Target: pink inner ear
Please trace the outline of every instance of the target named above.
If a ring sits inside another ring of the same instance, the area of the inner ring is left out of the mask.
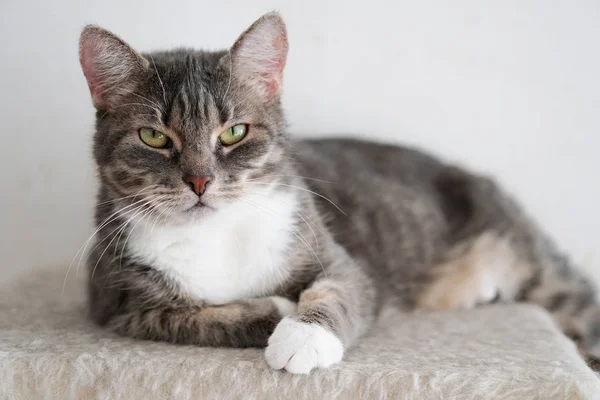
[[[279,16],[269,13],[258,20],[245,32],[241,36],[232,48],[233,57],[237,76],[245,83],[254,87],[257,93],[265,102],[278,95],[281,87],[283,71],[286,61],[288,47],[285,26]]]
[[[275,50],[276,57],[274,59],[270,60],[269,71],[261,75],[265,80],[267,96],[270,98],[274,97],[279,92],[281,85],[283,70],[285,66],[287,51],[287,42],[285,32],[283,34],[275,37],[273,41],[273,46]]]
[[[281,85],[280,84],[280,79],[274,78],[274,77],[270,75],[265,77],[265,89],[267,96],[268,100],[274,97],[279,91]]]
[[[86,78],[93,101],[95,105],[100,107],[105,105],[103,100],[100,94],[102,91],[98,76],[100,72],[97,68],[96,64],[97,52],[96,52],[98,40],[88,36],[89,37],[83,38],[80,47],[80,61],[84,75]]]

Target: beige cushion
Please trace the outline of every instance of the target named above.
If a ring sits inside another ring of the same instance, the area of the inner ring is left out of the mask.
[[[261,399],[265,398],[344,399],[391,398],[406,399],[592,399],[600,390],[600,381],[579,356],[574,345],[557,330],[546,312],[533,306],[521,305],[496,306],[461,312],[409,315],[388,311],[378,327],[356,347],[348,351],[345,361],[331,369],[316,371],[308,376],[294,376],[267,368],[261,349],[216,349],[129,340],[107,332],[91,324],[85,317],[83,279],[69,279],[64,295],[62,291],[65,270],[37,270],[18,282],[5,282],[0,292],[0,399],[66,399],[70,398],[131,399],[197,398],[202,399]]]

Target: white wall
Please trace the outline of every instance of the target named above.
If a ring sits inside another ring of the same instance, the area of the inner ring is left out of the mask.
[[[93,111],[77,57],[78,33],[85,23],[97,23],[118,33],[141,51],[181,45],[220,49],[231,44],[242,30],[264,12],[279,8],[288,24],[291,47],[285,85],[285,102],[292,130],[313,135],[352,133],[387,141],[416,144],[444,156],[497,175],[578,261],[600,265],[594,253],[599,247],[600,210],[599,158],[600,140],[600,50],[600,3],[594,0],[534,1],[513,0],[491,1],[292,1],[80,1],[76,0],[40,1],[3,0],[0,4],[0,114],[2,141],[0,148],[1,219],[0,246],[4,268],[12,274],[37,264],[66,265],[90,232],[95,183],[90,151]]]

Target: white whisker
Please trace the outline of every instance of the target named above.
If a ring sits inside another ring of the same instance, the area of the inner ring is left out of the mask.
[[[104,250],[100,255],[97,261],[92,270],[91,278],[93,279],[95,272],[95,271],[101,260],[104,255],[110,246],[117,236],[116,233],[111,240],[109,242]],[[125,222],[125,226],[138,215],[142,213],[146,213],[148,210],[141,209],[143,210],[139,210]],[[151,202],[153,205],[159,199],[153,199]],[[142,207],[146,205],[145,203]],[[111,236],[107,236],[107,238],[109,237]],[[164,196],[161,197],[164,198]],[[152,207],[152,205],[149,206]]]
[[[130,208],[138,204],[149,200],[147,199],[141,199],[137,201],[116,211],[108,217],[101,223],[98,226],[82,247],[81,254],[79,260],[80,264],[82,259],[86,251],[88,245],[96,234],[102,229],[116,219],[119,218],[121,213]],[[75,256],[76,258],[80,251],[78,251]]]
[[[134,198],[141,194],[144,191],[153,188],[158,187],[158,185],[154,184],[150,185],[148,185],[148,186],[133,194],[126,196],[98,203],[96,203],[96,206],[99,206],[113,203],[130,198]]]
[[[120,240],[124,231],[124,228],[122,228],[117,234],[118,236],[113,255],[113,257],[116,257],[116,254]],[[136,196],[139,195],[140,192],[138,192],[133,196],[134,200]],[[157,185],[151,185],[149,186],[158,187],[158,185]],[[155,199],[156,197],[152,198]]]
[[[127,236],[123,244],[120,255],[119,260],[120,258],[120,263],[119,267],[121,270],[122,266],[122,263],[124,251],[126,247],[127,242],[129,239],[131,235],[139,223],[147,216],[151,214],[156,208],[160,206],[160,200],[161,200],[168,196],[164,196],[154,201],[154,203],[149,206],[148,212],[142,215],[139,219],[134,225]]]
[[[225,99],[229,91],[231,85],[232,79],[233,66],[232,57],[231,51],[230,50],[228,55],[229,57],[229,78],[227,87],[225,92],[223,96],[223,99]]]
[[[87,263],[90,254],[92,254],[101,244],[107,240],[112,237],[112,239],[109,244],[116,238],[120,231],[129,221],[129,217],[127,217],[126,221],[122,223],[118,226],[95,245],[86,257],[84,264]],[[148,201],[147,203],[142,204],[138,206],[133,209],[129,210],[118,217],[124,217],[130,213],[134,213],[133,217],[139,213],[144,211],[143,207],[147,205],[152,201]],[[79,270],[80,263],[77,268]]]
[[[147,104],[139,103],[126,103],[124,104],[118,105],[112,108],[112,110],[122,107],[127,106],[135,105],[147,107],[154,111],[158,111],[155,108]],[[104,118],[104,116],[110,111],[106,111],[100,118],[100,119]]]
[[[164,85],[159,73],[157,69],[153,58],[151,54],[150,56],[153,66],[158,78],[162,88],[163,98],[166,106],[167,101],[166,97],[166,93]]]
[[[69,272],[78,256],[80,255],[76,272],[76,280],[78,276],[79,267],[81,264],[84,254],[86,253],[87,247],[96,234],[106,226],[120,216],[118,215],[125,210],[145,200],[146,199],[142,199],[120,209],[115,212],[101,222],[90,236],[79,249],[74,256],[69,265],[66,272],[65,277],[63,284],[63,294],[64,291]]]
[[[302,211],[297,211],[297,212],[300,217],[309,228],[311,231],[315,240],[316,246],[316,250],[318,253],[319,249],[319,243],[318,238],[313,228],[302,215],[301,212]]]
[[[319,263],[326,278],[327,276],[326,271],[318,255],[313,248],[308,242],[304,236],[298,229],[294,227],[295,232],[292,232],[299,240],[305,244],[305,245],[314,256]],[[251,201],[247,199],[241,198],[240,200],[249,204],[253,206],[259,210],[267,214],[267,215],[278,216],[278,215],[256,203]]]
[[[328,202],[344,215],[347,216],[347,214],[331,200],[323,195],[319,193],[312,191],[308,189],[292,185],[280,183],[276,183],[252,182],[247,182],[251,184],[255,184],[272,185],[270,184],[293,188],[307,192],[322,198]]]
[[[170,211],[173,207],[172,205],[165,210],[159,210],[159,211],[150,231],[150,236],[152,236],[155,227],[158,221],[161,216],[166,216],[167,211]],[[161,205],[157,206],[160,207]],[[164,221],[164,218],[163,219]]]
[[[289,175],[283,174],[279,175],[268,175],[265,177],[295,177],[304,179],[309,180],[316,181],[324,183],[332,184],[336,184],[336,182],[329,181],[298,175]],[[248,179],[248,181],[257,181],[265,178],[260,177],[262,178]]]
[[[164,113],[165,113],[164,109],[159,103],[139,94],[135,93],[130,93],[142,99],[147,101],[155,107],[157,107],[153,110],[157,111],[161,111],[158,113],[160,114],[160,112]]]
[[[297,210],[296,212],[299,216],[309,228],[311,231],[315,240],[317,252],[319,251],[319,243],[317,235],[314,229],[313,228],[313,224],[311,220],[310,224],[306,219],[310,220],[310,218],[301,210]],[[266,198],[270,198],[269,197],[261,193],[255,192],[251,193],[254,195],[258,195]]]

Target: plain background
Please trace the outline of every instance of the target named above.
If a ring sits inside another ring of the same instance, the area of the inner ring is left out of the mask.
[[[212,49],[229,47],[243,30],[264,13],[278,8],[288,23],[290,50],[284,88],[284,100],[292,133],[316,136],[348,134],[389,142],[416,145],[445,158],[494,175],[514,194],[572,257],[592,272],[598,261],[600,217],[600,113],[600,50],[600,3],[596,0],[532,1],[514,0],[490,1],[296,1],[85,1],[75,0],[41,1],[1,0],[0,5],[0,117],[3,143],[0,147],[1,220],[0,237],[3,277],[44,263],[65,269],[92,229],[92,211],[96,183],[90,152],[94,112],[78,61],[77,48],[78,36],[85,23],[96,23],[116,32],[140,51],[184,45]]]

